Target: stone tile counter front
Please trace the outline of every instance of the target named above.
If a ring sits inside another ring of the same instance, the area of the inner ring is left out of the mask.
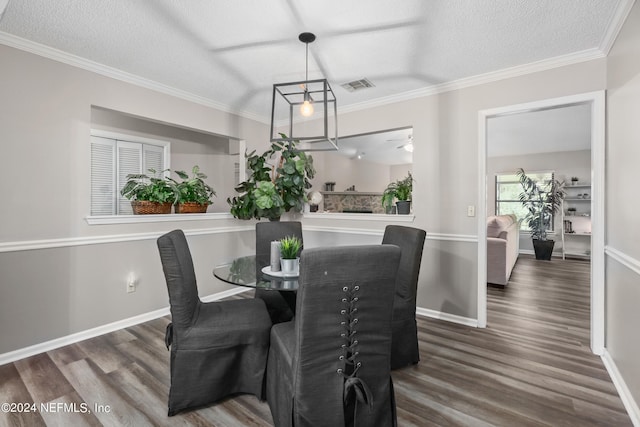
[[[352,191],[342,192],[338,192],[322,191],[323,198],[324,210],[331,212],[371,213],[380,214],[385,214],[382,204],[382,193]]]

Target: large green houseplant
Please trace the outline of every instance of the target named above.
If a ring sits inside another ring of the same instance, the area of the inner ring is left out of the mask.
[[[382,204],[388,214],[393,206],[394,199],[398,201],[396,202],[397,214],[409,214],[411,201],[413,179],[411,174],[409,171],[408,176],[400,180],[390,183],[384,191],[382,197]]]
[[[537,181],[526,174],[522,168],[517,171],[517,176],[523,190],[519,195],[519,199],[527,213],[523,219],[529,228],[537,260],[550,260],[554,246],[554,240],[548,239],[548,232],[552,227],[552,223],[554,216],[561,208],[563,200],[566,194],[564,188],[564,183],[554,179],[544,182]]]
[[[175,208],[176,213],[205,213],[209,205],[213,203],[212,198],[216,194],[214,189],[204,181],[208,177],[200,171],[199,166],[195,165],[192,169],[192,174],[190,177],[185,171],[174,171],[182,180],[181,182],[174,182],[178,191],[178,200]]]
[[[165,178],[163,174],[168,170],[158,172],[151,168],[147,171],[151,174],[131,174],[127,175],[127,181],[121,191],[121,195],[130,200],[131,202],[134,214],[167,214],[171,213],[171,207],[178,199],[178,189],[176,184],[173,180]]]
[[[233,216],[240,219],[265,218],[276,220],[285,212],[294,211],[302,211],[306,198],[306,190],[311,188],[310,180],[315,174],[312,157],[303,152],[296,149],[296,143],[273,142],[268,150],[259,155],[254,151],[245,155],[247,162],[247,166],[251,173],[250,177],[238,185],[235,189],[240,195],[227,199]],[[274,160],[277,165],[269,166],[269,162]]]
[[[263,218],[276,219],[280,217],[284,211],[284,202],[274,183],[270,181],[259,181],[253,191],[252,196],[255,200],[256,214],[257,218]]]

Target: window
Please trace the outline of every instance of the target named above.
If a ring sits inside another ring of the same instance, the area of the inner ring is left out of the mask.
[[[496,188],[496,204],[495,209],[497,215],[514,214],[520,220],[524,219],[528,212],[522,205],[519,199],[519,195],[522,191],[522,187],[516,174],[509,173],[507,174],[496,174],[495,184]],[[527,172],[527,175],[542,185],[544,185],[554,179],[554,172]],[[521,226],[521,230],[528,230],[528,225],[522,221]],[[553,231],[553,219],[552,219],[549,231]]]
[[[169,168],[169,143],[142,138],[120,135],[97,131],[93,131],[91,138],[91,215],[128,215],[133,213],[130,202],[120,195],[120,191],[125,184],[127,175],[139,173],[147,173],[150,168],[160,172]]]

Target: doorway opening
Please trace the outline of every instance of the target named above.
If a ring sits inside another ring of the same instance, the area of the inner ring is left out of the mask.
[[[479,112],[479,135],[478,218],[478,327],[486,327],[487,321],[487,231],[487,215],[496,209],[494,200],[495,180],[495,171],[490,170],[493,166],[488,160],[492,126],[499,118],[509,118],[514,120],[504,120],[504,123],[517,122],[520,117],[524,118],[528,112],[544,118],[546,112],[565,112],[586,110],[590,119],[587,124],[590,142],[590,167],[579,174],[584,174],[583,182],[589,182],[590,188],[581,193],[588,192],[588,200],[579,202],[583,204],[583,213],[587,213],[587,204],[591,227],[587,252],[591,256],[590,275],[590,338],[592,351],[596,354],[602,354],[604,347],[604,201],[603,197],[604,183],[605,100],[604,91],[589,93],[503,107]],[[568,180],[579,173],[570,170],[566,171]],[[561,219],[557,233],[561,235],[563,224]],[[529,240],[525,233],[523,241]]]

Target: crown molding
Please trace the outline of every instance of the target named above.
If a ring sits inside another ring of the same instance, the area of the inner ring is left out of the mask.
[[[566,55],[559,56],[483,74],[434,85],[385,97],[378,98],[373,100],[350,105],[338,108],[340,113],[345,113],[362,110],[433,95],[480,85],[520,76],[603,58],[607,56],[599,49],[594,48]]]
[[[636,0],[620,0],[609,24],[607,30],[598,48],[604,53],[605,56],[608,55],[620,31]]]
[[[0,43],[8,46],[59,62],[76,67],[127,83],[168,95],[245,118],[263,123],[269,123],[263,116],[248,112],[237,110],[225,104],[148,79],[90,60],[35,42],[4,32],[0,31]]]
[[[635,0],[623,0],[617,10],[601,45],[607,47],[606,51],[599,48],[595,48],[512,67],[496,71],[429,86],[418,89],[345,106],[338,106],[339,113],[348,113],[372,108],[471,87],[574,64],[604,58],[614,41]],[[31,41],[0,31],[0,43],[63,63],[74,66],[108,77],[152,90],[252,120],[265,124],[270,123],[270,118],[244,111],[239,111],[225,104],[122,71],[42,44]]]

